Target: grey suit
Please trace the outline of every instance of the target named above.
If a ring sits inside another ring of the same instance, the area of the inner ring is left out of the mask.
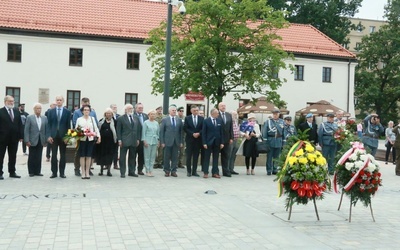
[[[178,161],[178,154],[181,143],[182,145],[182,141],[183,133],[182,135],[183,127],[183,123],[181,119],[176,116],[174,117],[175,121],[175,126],[172,124],[170,116],[166,116],[168,117],[163,118],[161,123],[160,130],[160,143],[165,144],[164,153],[164,160],[163,158],[164,166],[164,171],[167,173],[171,172],[175,174],[176,170]]]
[[[120,116],[117,120],[117,136],[118,142],[121,142],[122,144],[120,148],[120,160],[119,160],[121,176],[125,176],[126,170],[126,154],[129,149],[128,160],[128,173],[130,176],[135,175],[136,167],[136,149],[141,136],[141,127],[140,122],[136,116],[132,115],[133,125],[130,121],[130,119],[127,114]]]
[[[41,122],[40,129],[39,129],[37,120],[36,115],[32,114],[27,117],[24,130],[24,142],[27,143],[29,142],[31,144],[29,149],[28,164],[28,169],[29,175],[37,175],[41,174],[42,156],[43,147],[46,146],[47,142],[46,138],[46,134],[48,127],[47,117],[42,115],[40,116]]]

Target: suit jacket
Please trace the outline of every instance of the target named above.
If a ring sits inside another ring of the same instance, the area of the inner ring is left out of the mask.
[[[48,128],[46,131],[46,136],[47,138],[51,137],[54,138],[57,136],[57,127],[58,123],[57,118],[57,107],[48,111],[48,118],[47,116],[48,124]],[[67,132],[70,128],[71,122],[70,124],[71,118],[71,113],[68,109],[64,108],[62,108],[62,114],[60,119],[59,130],[59,135],[62,139],[66,134]]]
[[[117,119],[117,139],[122,142],[122,146],[125,147],[129,147],[131,146],[136,147],[137,145],[137,141],[140,140],[142,131],[142,126],[141,128],[140,122],[136,116],[132,115],[133,122],[133,126],[131,123],[127,114],[124,114]]]
[[[214,145],[218,145],[226,143],[224,133],[224,126],[222,118],[216,118],[216,126],[214,126],[213,122],[211,117],[208,117],[208,118],[204,120],[202,130],[202,143],[203,145],[207,145],[209,147]]]
[[[48,124],[47,117],[43,115],[39,116],[41,117],[41,124],[40,131],[36,119],[36,115],[32,114],[27,117],[25,125],[24,139],[25,143],[30,142],[32,147],[33,146],[37,146],[40,137],[40,141],[42,145],[43,146],[47,145],[46,131],[48,128]]]
[[[313,121],[312,126],[311,130],[307,122],[306,122],[299,124],[299,131],[300,129],[303,133],[306,129],[310,129],[307,133],[309,141],[314,143],[315,144],[319,143],[318,142],[318,128],[317,126]]]
[[[234,138],[233,127],[232,116],[230,113],[226,112],[225,111],[225,115],[226,123],[224,123],[222,118],[222,114],[223,113],[219,112],[219,117],[222,121],[224,132],[224,143],[229,143],[229,140],[233,140]]]
[[[147,114],[143,113],[142,112],[143,122],[143,123],[147,120],[149,119]],[[134,117],[135,115],[138,119],[140,123],[140,117],[138,113],[134,113]],[[142,132],[140,135],[140,141],[142,138]],[[143,126],[141,122],[140,124],[142,126]]]
[[[175,145],[179,147],[183,140],[182,141],[183,131],[183,123],[181,119],[177,116],[175,116],[175,127],[172,125],[170,116],[165,116],[167,117],[163,118],[160,127],[160,143],[170,147]]]
[[[202,143],[201,142],[201,136],[204,119],[205,118],[198,115],[197,116],[197,122],[196,126],[194,126],[193,119],[193,115],[190,115],[185,117],[183,129],[186,134],[186,139],[185,137],[186,144],[198,142]],[[196,138],[193,137],[194,132],[195,133],[200,133],[200,137]]]
[[[23,139],[23,134],[24,132],[19,110],[15,108],[13,108],[14,119],[12,121],[7,109],[4,107],[0,109],[0,142],[7,142],[10,137],[12,138],[10,139],[17,141],[21,139]]]

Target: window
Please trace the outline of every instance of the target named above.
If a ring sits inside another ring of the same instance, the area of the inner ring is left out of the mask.
[[[359,23],[356,28],[357,32],[362,32],[363,31],[363,27],[361,23]]]
[[[371,33],[375,32],[375,26],[370,26],[369,29],[370,34]]]
[[[302,65],[295,65],[296,71],[295,69],[295,74],[294,79],[297,80],[304,80],[304,66]]]
[[[70,66],[82,66],[83,56],[83,49],[74,48],[70,48],[69,63]]]
[[[279,68],[277,67],[272,67],[271,70],[271,75],[272,79],[278,79],[279,77]]]
[[[8,50],[7,61],[12,62],[21,62],[22,46],[21,44],[8,44]]]
[[[356,45],[355,49],[356,51],[360,51],[361,49],[361,43],[357,42]]]
[[[139,67],[140,55],[139,53],[132,53],[128,52],[127,55],[127,69],[137,69],[138,71]]]
[[[80,91],[72,90],[67,90],[67,102],[66,104],[68,109],[73,112],[74,111],[74,107],[77,106],[79,109],[80,107],[81,92]]]
[[[322,81],[325,82],[331,82],[331,74],[332,68],[328,67],[323,67],[322,77]]]
[[[134,105],[137,103],[138,98],[138,94],[134,93],[125,93],[125,104],[129,104],[127,103]]]
[[[14,107],[18,107],[18,106],[20,103],[20,88],[16,87],[6,87],[6,95],[9,95],[14,97]]]

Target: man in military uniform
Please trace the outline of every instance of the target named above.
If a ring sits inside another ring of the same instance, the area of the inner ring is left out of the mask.
[[[378,142],[379,136],[384,130],[384,129],[380,122],[380,118],[379,116],[375,114],[371,114],[366,117],[363,121],[365,130],[364,131],[364,136],[362,137],[362,141],[364,145],[371,149],[371,155],[375,157],[376,152],[378,147]]]
[[[292,125],[291,124],[292,119],[291,116],[288,116],[284,118],[283,138],[283,147],[288,139],[288,138],[292,136],[297,135],[297,133],[295,127]]]
[[[323,155],[326,159],[328,164],[328,168],[329,174],[333,174],[334,172],[334,162],[336,153],[337,145],[334,138],[335,131],[338,129],[338,125],[334,121],[334,116],[336,116],[332,113],[328,113],[327,116],[327,121],[324,122],[320,124],[319,128],[318,133],[319,144],[322,149],[322,153]]]
[[[270,149],[270,150],[267,154],[267,158],[266,167],[267,175],[276,174],[277,172],[277,167],[275,162],[274,164],[274,160],[279,158],[283,142],[283,135],[284,121],[279,117],[280,113],[279,109],[275,109],[271,112],[273,113],[273,117],[265,121],[263,129],[263,137]]]
[[[178,168],[184,168],[183,161],[184,163],[184,158],[185,144],[185,140],[182,141],[182,146],[179,150],[179,157],[178,164]],[[177,110],[177,115],[182,121],[183,124],[185,119],[184,111],[184,107],[179,107]],[[185,138],[185,134],[183,131],[183,138]]]
[[[162,147],[158,147],[157,152],[157,157],[156,157],[154,166],[153,166],[155,169],[158,168],[162,169],[163,167],[163,149]],[[156,108],[156,116],[155,120],[161,125],[161,122],[163,118],[163,115],[162,110],[163,112],[162,106],[160,106]]]

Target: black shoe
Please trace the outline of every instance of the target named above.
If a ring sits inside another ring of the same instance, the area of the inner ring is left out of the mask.
[[[227,173],[223,174],[223,176],[228,177],[232,177],[231,174],[225,174]]]
[[[103,173],[100,173],[97,175],[102,176],[103,176]]]
[[[44,175],[40,173],[38,174],[34,174],[37,176],[42,176]]]
[[[0,180],[4,180],[4,179],[3,175],[0,175]]]
[[[334,171],[329,171],[329,175],[334,175]]]
[[[231,171],[231,174],[234,175],[238,175],[240,174],[234,171]]]
[[[54,174],[49,177],[51,178],[57,178],[57,175],[54,175]]]
[[[89,175],[92,176],[93,176],[93,174],[91,170],[89,170]]]
[[[134,177],[138,177],[138,175],[133,173],[134,174],[130,173],[132,174],[128,174],[128,176]]]
[[[34,177],[34,174],[29,174],[29,177]]]
[[[389,162],[385,162],[386,166],[388,163]]]
[[[143,175],[145,174],[141,171],[137,173],[139,174],[137,175]]]
[[[199,177],[201,176],[196,173],[194,174],[192,174],[192,176]]]
[[[66,176],[64,175],[60,175],[61,178],[66,178]]]
[[[277,174],[277,171],[273,171],[272,174],[275,175]]]
[[[111,177],[113,175],[109,172],[108,171],[107,176]]]
[[[11,178],[21,178],[21,176],[20,176],[15,173],[11,174],[8,176]]]
[[[75,176],[81,176],[81,174],[79,170],[75,170]]]
[[[189,177],[193,176],[189,173],[187,173],[187,176]]]
[[[273,174],[271,172],[267,172],[267,175],[271,176],[269,175]]]
[[[125,175],[122,175],[119,177],[124,178],[125,178]]]

